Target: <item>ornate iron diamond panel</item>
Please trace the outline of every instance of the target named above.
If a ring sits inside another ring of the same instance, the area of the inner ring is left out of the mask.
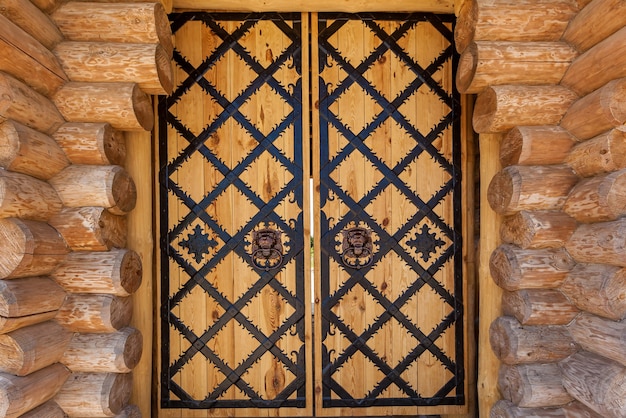
[[[159,101],[162,292],[162,376],[161,399],[164,408],[305,407],[304,260],[302,127],[301,44],[300,14],[218,14],[191,12],[170,14],[172,30],[178,42],[174,52],[176,91]]]
[[[453,43],[453,16],[425,14],[319,14],[319,58],[320,176],[322,276],[321,291],[321,374],[323,407],[416,406],[464,404],[464,390],[460,166],[460,98],[453,88],[456,59]],[[371,249],[366,252],[367,262],[345,263],[346,232],[356,229],[370,231]]]

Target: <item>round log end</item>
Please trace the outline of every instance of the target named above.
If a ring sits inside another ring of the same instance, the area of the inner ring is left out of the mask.
[[[124,342],[123,353],[124,368],[129,371],[135,368],[141,359],[143,348],[143,338],[141,333],[139,330],[132,328],[127,328],[121,331],[127,331],[128,335]]]
[[[472,94],[479,93],[481,89],[480,87],[472,88],[472,83],[475,77],[478,61],[478,51],[475,43],[471,43],[463,52],[460,56],[457,71],[456,81],[459,92],[463,94]]]
[[[10,168],[11,162],[18,156],[20,146],[19,135],[12,121],[6,121],[0,124],[0,167]]]
[[[107,416],[119,414],[129,403],[132,390],[132,375],[127,373],[122,374],[108,374],[103,383],[102,393],[107,395],[102,401],[103,411]]]
[[[137,84],[133,85],[132,100],[133,109],[137,123],[145,130],[148,131],[152,130],[154,123],[154,118],[151,100],[147,94],[143,92]]]
[[[611,219],[615,219],[620,216],[626,213],[626,169],[624,169],[619,171],[609,174],[601,186],[602,189],[606,189],[606,202],[607,208],[611,216]],[[600,192],[602,196],[604,193]]]
[[[499,317],[491,324],[489,332],[489,340],[492,349],[497,358],[506,364],[513,364],[515,360],[510,354],[516,352],[516,349],[518,342],[516,337],[517,333],[512,331],[523,327],[516,319],[509,317]]]
[[[606,295],[608,308],[615,320],[623,320],[626,316],[626,268],[624,268],[615,273],[615,274],[611,279],[606,281],[601,294]]]
[[[32,234],[24,223],[18,219],[12,218],[0,219],[0,240],[3,244],[3,248],[0,254],[0,279],[9,277],[25,259],[32,258],[34,247]]]
[[[137,192],[135,184],[128,172],[119,167],[115,172],[112,183],[111,191],[113,206],[107,209],[112,213],[118,215],[123,215],[131,211],[135,207],[137,196]]]
[[[519,172],[513,167],[507,167],[494,176],[489,185],[487,195],[487,199],[492,209],[496,212],[502,214],[512,214],[519,200],[519,188],[515,186],[521,183]]]
[[[514,165],[518,163],[522,154],[523,144],[523,135],[519,127],[514,127],[505,137],[501,145],[500,152],[500,162],[503,167]]]
[[[157,69],[157,73],[158,77],[162,90],[159,94],[164,94],[168,95],[172,92],[173,86],[173,73],[171,63],[171,58],[164,49],[161,45],[157,45],[155,51],[155,60]]]
[[[171,28],[167,12],[164,7],[162,3],[158,2],[155,5],[155,22],[157,35],[160,44],[165,51],[168,58],[172,57],[174,46],[173,48],[173,44]]]
[[[519,274],[519,269],[517,265],[517,259],[511,245],[501,245],[492,252],[489,263],[490,273],[495,283],[500,287],[507,290],[516,290],[516,286],[511,286],[511,283],[515,283],[519,281],[517,277]]]
[[[497,94],[493,87],[489,87],[481,93],[478,96],[475,103],[473,115],[473,126],[475,131],[479,133],[497,133],[500,131],[494,128],[493,125],[494,117],[497,111]]]
[[[132,318],[133,309],[132,302],[130,297],[112,297],[110,303],[111,304],[109,310],[110,318],[109,318],[111,327],[117,330],[128,326]]]
[[[135,251],[127,250],[122,259],[120,269],[120,287],[129,295],[130,295],[136,292],[142,283],[142,264],[140,256]]]
[[[457,52],[463,53],[474,39],[475,30],[478,17],[478,6],[476,0],[469,0],[463,2],[458,14],[457,24],[455,28],[454,37]]]

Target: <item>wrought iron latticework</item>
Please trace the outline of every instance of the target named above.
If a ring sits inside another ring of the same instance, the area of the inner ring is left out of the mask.
[[[361,14],[355,15],[320,13],[319,22],[319,85],[320,150],[321,249],[322,253],[321,316],[321,350],[322,407],[416,406],[464,404],[464,388],[461,223],[461,164],[459,95],[453,87],[456,58],[453,42],[454,16],[426,14]],[[346,250],[348,233],[355,230],[368,232],[363,241],[371,241],[370,247]],[[441,46],[437,51],[420,49],[425,37]],[[364,48],[354,39],[363,39]]]
[[[304,258],[302,129],[301,40],[300,14],[237,14],[186,12],[170,14],[172,30],[177,39],[194,38],[184,48],[178,45],[174,51],[175,75],[174,93],[159,100],[159,116],[162,296],[161,315],[162,367],[161,406],[167,408],[251,408],[303,407],[305,403]]]

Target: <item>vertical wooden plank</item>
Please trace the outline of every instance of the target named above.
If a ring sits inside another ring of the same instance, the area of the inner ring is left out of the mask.
[[[480,201],[480,231],[478,281],[478,287],[480,291],[479,315],[478,368],[478,406],[481,416],[487,416],[492,407],[500,398],[497,381],[500,362],[491,349],[489,341],[489,327],[494,320],[501,315],[501,298],[502,290],[496,285],[489,272],[489,258],[492,252],[500,243],[499,229],[503,218],[491,209],[487,199],[487,188],[492,178],[501,169],[499,161],[500,144],[503,138],[503,134],[481,134],[479,138],[480,154],[480,188],[481,192]]]

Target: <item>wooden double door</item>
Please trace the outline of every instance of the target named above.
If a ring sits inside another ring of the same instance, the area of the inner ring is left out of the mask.
[[[460,116],[459,96],[454,91],[453,16],[426,14],[259,14],[184,12],[170,15],[174,38],[175,93],[159,101],[159,146],[161,303],[159,393],[159,417],[232,416],[332,416],[403,415],[457,413],[465,409],[466,397],[463,296],[462,223]]]

